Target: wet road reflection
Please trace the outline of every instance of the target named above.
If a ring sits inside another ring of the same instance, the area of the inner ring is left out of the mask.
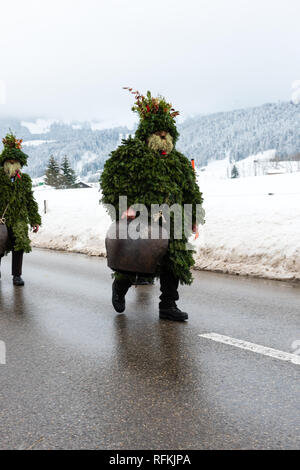
[[[194,286],[181,288],[182,305],[190,313],[190,321],[185,324],[158,320],[159,285],[133,287],[128,294],[126,314],[117,315],[111,307],[111,279],[105,260],[76,255],[37,250],[25,257],[24,270],[25,288],[12,287],[8,262],[4,262],[0,291],[0,338],[7,344],[7,365],[0,367],[0,448],[26,448],[36,441],[35,448],[106,448],[133,449],[294,448],[299,442],[297,411],[299,404],[299,371],[294,367],[198,338],[198,334],[212,331],[287,350],[299,327],[299,288],[281,283],[242,279],[205,273],[195,273]]]

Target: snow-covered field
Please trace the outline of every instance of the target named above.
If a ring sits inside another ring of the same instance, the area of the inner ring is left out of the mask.
[[[198,180],[205,199],[206,223],[200,230],[200,237],[194,243],[197,250],[196,259],[196,268],[279,279],[300,279],[300,172],[294,173],[231,179],[218,178],[207,172],[200,172]],[[47,203],[47,213],[43,217],[43,224],[38,234],[31,234],[33,246],[78,252],[94,255],[105,255],[105,234],[110,224],[110,220],[102,206],[98,203],[100,195],[97,188],[66,190],[57,190],[37,188],[35,193],[42,215],[45,199]]]
[[[300,172],[296,173],[234,179],[218,180],[200,177],[200,186],[204,193],[207,225],[203,228],[203,240],[199,242],[196,264],[200,269],[217,270],[224,272],[258,276],[281,279],[300,279]]]

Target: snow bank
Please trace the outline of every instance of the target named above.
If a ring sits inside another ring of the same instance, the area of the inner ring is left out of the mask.
[[[99,192],[97,188],[74,189],[64,190],[45,189],[43,187],[35,189],[35,197],[38,203],[42,217],[42,225],[38,234],[30,234],[34,247],[48,248],[83,253],[91,255],[105,256],[105,234],[110,224],[110,220],[103,207],[99,205]],[[44,214],[44,201],[46,201],[46,214]]]
[[[199,172],[199,183],[205,199],[206,225],[200,228],[200,237],[194,243],[196,250],[196,268],[201,269],[279,279],[300,279],[300,172],[296,173],[233,179],[217,179]],[[43,209],[43,201],[47,199],[48,209],[47,214],[43,216],[43,224],[39,234],[31,236],[34,246],[79,252],[94,255],[105,255],[104,239],[110,220],[103,207],[98,204],[100,194],[96,188],[67,190],[40,190],[36,189],[35,196],[39,203],[42,214]]]

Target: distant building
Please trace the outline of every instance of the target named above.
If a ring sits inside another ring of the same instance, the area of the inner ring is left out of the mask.
[[[78,182],[72,187],[77,188],[90,188],[92,187],[87,184],[81,181]]]

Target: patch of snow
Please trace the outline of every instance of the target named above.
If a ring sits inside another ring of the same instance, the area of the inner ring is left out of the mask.
[[[98,159],[99,157],[97,154],[90,151],[86,151],[81,157],[79,161],[76,162],[76,172],[80,174],[82,171],[83,167],[87,164],[92,162]]]
[[[47,119],[38,119],[34,122],[32,122],[22,121],[21,124],[22,126],[27,128],[31,134],[41,134],[48,133],[50,130],[51,126],[56,120],[51,119],[45,120]]]
[[[259,154],[251,155],[244,159],[234,163],[238,169],[240,177],[258,176],[267,173],[270,163],[269,165],[270,160],[274,159],[276,155],[276,149],[271,149],[266,151],[258,153]],[[231,175],[231,168],[230,170],[230,177]]]
[[[42,182],[44,182],[45,176],[40,176],[42,177],[32,178],[32,182],[34,185],[38,184]]]
[[[227,178],[229,177],[230,169],[230,161],[228,157],[222,160],[211,160],[207,165],[207,166],[201,168],[200,170],[201,172],[205,172],[206,177],[217,178]]]
[[[29,141],[26,141],[22,143],[22,146],[37,146],[50,143],[57,142],[54,140],[33,140]]]

